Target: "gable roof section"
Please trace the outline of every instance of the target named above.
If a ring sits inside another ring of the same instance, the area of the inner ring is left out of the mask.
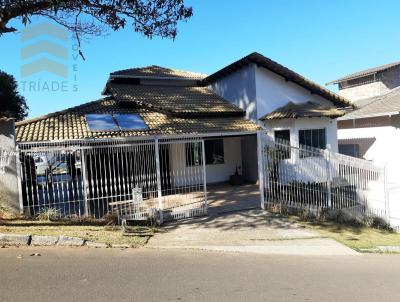
[[[16,123],[16,138],[18,142],[40,141],[63,140],[94,138],[108,138],[138,136],[157,135],[182,134],[221,133],[219,132],[253,132],[260,129],[256,124],[242,117],[195,117],[185,118],[170,116],[160,112],[150,110],[144,107],[121,107],[117,101],[111,97],[102,99],[36,118]],[[124,113],[139,114],[148,126],[149,130],[131,131],[90,131],[86,122],[85,114],[103,114]]]
[[[167,68],[154,65],[138,68],[133,68],[116,71],[111,73],[110,76],[123,76],[135,78],[148,78],[181,79],[200,80],[206,77],[208,75],[188,71],[184,71],[175,69]]]
[[[151,110],[182,117],[189,116],[240,116],[244,115],[244,111],[214,93],[206,87],[169,86],[159,85],[134,85],[109,82],[107,87],[115,99],[122,102],[133,102],[138,106],[142,106]]]
[[[299,104],[295,104],[290,101],[288,104],[268,114],[261,118],[261,120],[285,119],[286,118],[300,118],[309,117],[307,118],[316,117],[323,117],[336,118],[344,115],[345,112],[336,108],[331,108],[322,106],[311,102]]]
[[[285,80],[290,81],[308,90],[312,93],[316,94],[330,101],[338,107],[351,107],[352,105],[348,100],[336,94],[316,83],[308,79],[280,64],[256,52],[254,52],[249,55],[233,63],[210,75],[203,80],[203,84],[210,84],[223,77],[234,72],[251,63],[253,63],[259,66],[267,69],[283,77]]]
[[[381,116],[389,114],[400,113],[400,88],[396,88],[391,91],[385,94],[361,100],[357,100],[356,105],[359,109],[350,112],[341,118],[342,120],[376,116]]]
[[[354,73],[348,75],[338,79],[332,81],[328,83],[327,84],[327,85],[334,84],[338,84],[342,82],[369,75],[389,69],[400,65],[400,61],[380,66],[371,68]]]

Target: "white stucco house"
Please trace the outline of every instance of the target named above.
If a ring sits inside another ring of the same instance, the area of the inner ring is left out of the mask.
[[[209,75],[154,66],[125,69],[110,73],[103,92],[104,98],[16,123],[16,139],[25,154],[22,160],[22,202],[25,210],[34,215],[44,203],[63,202],[63,211],[70,214],[95,212],[98,217],[105,213],[111,201],[132,198],[132,188],[139,187],[143,189],[143,195],[153,203],[155,196],[166,199],[164,208],[170,208],[168,196],[190,193],[193,198],[205,188],[205,184],[232,183],[257,183],[259,176],[259,160],[257,132],[264,130],[272,140],[279,139],[289,141],[291,145],[303,145],[337,151],[337,129],[336,118],[344,114],[343,109],[352,105],[344,98],[303,77],[297,73],[257,53],[253,53]],[[42,175],[38,169],[38,145],[55,159],[56,165],[53,170],[62,175],[47,185],[49,175]],[[310,170],[313,174],[313,158],[308,158]],[[186,138],[167,140],[172,136],[180,136]],[[47,188],[56,183],[61,183],[51,190]]]

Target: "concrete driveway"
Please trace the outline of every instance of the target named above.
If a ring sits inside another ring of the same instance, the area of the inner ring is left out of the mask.
[[[318,234],[306,229],[287,219],[260,209],[253,209],[221,214],[213,214],[209,216],[189,219],[166,224],[149,242],[147,247],[151,248],[174,249],[194,249],[265,254],[300,255],[359,255],[355,251],[342,245],[331,239],[323,238]]]

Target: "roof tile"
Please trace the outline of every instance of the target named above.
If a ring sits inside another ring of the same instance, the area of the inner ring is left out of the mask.
[[[138,136],[146,135],[193,134],[215,132],[240,132],[255,131],[260,128],[254,123],[242,117],[194,117],[186,118],[170,116],[160,112],[152,111],[144,107],[121,108],[113,98],[108,97],[97,101],[92,102],[34,119],[22,121],[16,124],[16,136],[18,142],[37,141],[62,140],[93,138],[104,138]],[[111,131],[93,132],[89,130],[85,119],[85,115],[90,113],[126,113],[139,114],[150,128],[146,131]],[[73,129],[73,131],[68,131],[68,129]]]

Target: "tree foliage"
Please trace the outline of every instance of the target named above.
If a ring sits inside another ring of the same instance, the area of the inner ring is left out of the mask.
[[[87,35],[101,35],[108,27],[115,31],[125,27],[128,23],[132,24],[134,31],[141,33],[149,38],[156,36],[175,39],[177,33],[177,25],[179,21],[187,21],[192,15],[192,8],[185,6],[184,0],[67,0],[63,1],[59,0],[0,0],[0,35],[18,30],[10,25],[12,20],[20,20],[24,25],[28,24],[33,16],[39,16],[48,18],[63,26],[72,32],[79,42],[81,37]]]
[[[17,83],[14,77],[4,72],[0,71],[0,117],[13,117],[18,121],[23,119],[27,116],[28,108],[25,98],[18,93],[17,88]]]

